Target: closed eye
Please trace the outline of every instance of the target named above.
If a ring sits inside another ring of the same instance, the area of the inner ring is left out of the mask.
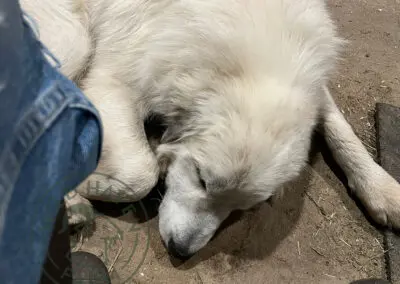
[[[207,189],[207,186],[205,181],[202,177],[201,172],[197,164],[196,166],[196,170],[199,183],[201,187],[205,190]]]

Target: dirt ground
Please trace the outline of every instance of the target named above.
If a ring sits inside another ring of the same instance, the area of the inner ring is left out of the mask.
[[[144,201],[130,207],[98,204],[97,209],[107,208],[108,216],[99,216],[95,221],[95,228],[85,228],[83,234],[73,236],[75,248],[95,253],[102,258],[111,272],[113,283],[261,283],[344,283],[366,277],[385,277],[384,254],[381,235],[367,220],[362,212],[351,198],[340,179],[341,175],[332,162],[321,140],[317,137],[314,144],[316,149],[309,166],[299,180],[288,186],[282,199],[263,204],[257,209],[233,216],[229,225],[217,235],[207,247],[182,265],[169,258],[159,236],[156,209],[160,197],[157,191]],[[400,106],[400,0],[353,0],[349,1],[329,0],[329,6],[338,25],[340,35],[349,41],[338,70],[330,86],[341,109],[370,152],[375,156],[375,130],[374,111],[376,102],[385,102]]]

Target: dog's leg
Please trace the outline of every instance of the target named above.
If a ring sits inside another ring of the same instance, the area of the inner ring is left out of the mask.
[[[336,105],[327,87],[324,87],[323,91],[326,99],[323,111],[323,125],[325,138],[329,147],[333,154],[334,158],[347,176],[349,186],[367,209],[372,217],[378,222],[383,225],[393,226],[398,229],[400,228],[400,187],[399,183],[374,161],[355,134]]]
[[[148,143],[144,129],[144,112],[137,101],[134,91],[111,75],[103,72],[99,68],[93,67],[84,83],[84,92],[91,100],[99,111],[103,122],[104,135],[102,155],[96,172],[112,177],[108,178],[100,176],[91,176],[77,188],[77,192],[89,199],[117,202],[133,202],[145,197],[158,181],[159,172],[157,160]],[[98,185],[95,190],[87,190],[89,183]]]

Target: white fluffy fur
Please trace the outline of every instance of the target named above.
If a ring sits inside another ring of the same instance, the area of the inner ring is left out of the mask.
[[[223,220],[233,209],[246,209],[273,195],[280,186],[298,175],[306,162],[312,131],[321,116],[325,137],[337,161],[346,173],[351,187],[375,219],[382,224],[400,227],[400,185],[373,161],[339,111],[325,86],[341,44],[322,0],[138,0],[134,1],[116,0],[22,0],[22,7],[38,21],[42,40],[62,62],[62,71],[71,78],[77,78],[87,67],[87,57],[92,56],[89,70],[81,84],[84,92],[98,108],[103,120],[105,133],[103,154],[98,171],[111,175],[129,185],[132,190],[120,189],[112,192],[100,191],[90,194],[80,187],[76,190],[85,197],[113,201],[133,201],[142,198],[152,189],[159,177],[158,159],[167,165],[167,192],[160,208],[160,233],[166,243],[174,246],[176,252],[183,255],[194,253],[207,243]],[[168,128],[155,157],[149,146],[144,133],[143,121],[151,112],[165,115]]]

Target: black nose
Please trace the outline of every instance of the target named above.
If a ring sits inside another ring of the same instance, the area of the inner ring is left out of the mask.
[[[176,243],[175,242],[172,238],[168,241],[168,245],[167,247],[168,251],[172,256],[181,260],[185,260],[189,259],[192,255],[188,252],[188,248]]]

